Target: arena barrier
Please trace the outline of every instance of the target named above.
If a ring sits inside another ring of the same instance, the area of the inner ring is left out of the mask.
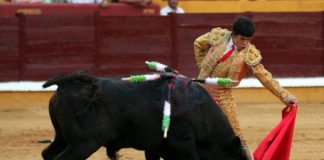
[[[238,16],[244,15],[253,19],[256,23],[257,31],[252,43],[261,51],[263,58],[261,62],[276,77],[319,77],[324,76],[323,41],[323,12],[291,13],[260,13],[254,12],[214,14],[178,14],[167,16],[103,16],[97,12],[87,13],[51,14],[27,15],[22,14],[16,17],[0,18],[0,56],[0,81],[42,81],[59,74],[68,74],[82,70],[97,68],[93,75],[102,76],[127,75],[149,72],[142,64],[145,60],[162,62],[178,69],[179,72],[190,77],[195,77],[198,73],[193,51],[193,43],[194,39],[218,26],[226,28],[230,28],[233,20]],[[252,73],[248,73],[249,78]]]

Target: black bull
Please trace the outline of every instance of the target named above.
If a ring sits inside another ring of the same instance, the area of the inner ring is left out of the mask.
[[[172,79],[162,79],[154,81],[140,82],[127,82],[109,78],[96,78],[81,74],[74,74],[70,75],[63,75],[55,77],[47,81],[42,87],[47,87],[55,84],[59,86],[56,92],[50,100],[49,109],[51,120],[55,129],[55,139],[42,153],[43,158],[47,160],[82,160],[88,157],[102,146],[107,147],[107,155],[113,159],[117,159],[115,153],[122,148],[131,147],[140,150],[144,150],[148,159],[160,159],[156,157],[161,157],[167,160],[233,160],[246,159],[242,154],[242,150],[239,138],[234,133],[226,117],[217,105],[205,90],[199,85],[187,78],[179,76]],[[164,102],[168,97],[168,85],[170,81],[175,86],[170,90],[171,110],[171,122],[167,139],[163,138],[163,132],[161,128]]]

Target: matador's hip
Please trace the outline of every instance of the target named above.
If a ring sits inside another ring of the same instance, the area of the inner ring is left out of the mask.
[[[229,88],[225,88],[221,86],[209,84],[203,84],[204,88],[207,90],[214,100],[219,106],[222,110],[228,119],[233,129],[237,136],[242,137],[241,128],[240,130],[239,123],[237,118],[238,112],[237,114],[237,109],[236,104],[234,98],[232,94],[232,90]]]

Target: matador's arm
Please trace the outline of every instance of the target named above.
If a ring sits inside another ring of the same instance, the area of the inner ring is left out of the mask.
[[[251,68],[254,74],[257,78],[263,85],[266,88],[281,100],[283,103],[288,104],[292,99],[296,99],[295,97],[282,87],[280,85],[278,81],[274,80],[271,73],[265,69],[263,65],[260,62],[262,57],[259,51],[253,47],[250,47],[253,49],[249,51],[248,50],[245,61]]]
[[[194,47],[195,57],[197,64],[200,70],[200,67],[201,69],[200,65],[205,56],[208,51],[208,50],[210,47],[211,46],[208,40],[210,32],[209,32],[205,34],[204,34],[197,38],[194,42]]]

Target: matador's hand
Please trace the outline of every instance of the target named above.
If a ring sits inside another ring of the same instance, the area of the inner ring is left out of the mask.
[[[290,99],[287,103],[287,106],[292,107],[294,105],[298,105],[298,103],[297,99],[293,98],[294,99]]]

